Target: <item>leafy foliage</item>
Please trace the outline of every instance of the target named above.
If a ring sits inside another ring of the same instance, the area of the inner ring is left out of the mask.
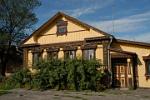
[[[7,90],[15,88],[25,87],[25,85],[29,84],[31,80],[31,74],[29,70],[27,69],[24,69],[20,70],[15,73],[8,79],[4,79],[2,83],[0,85],[0,89],[5,90]]]
[[[33,75],[26,69],[27,70],[22,70],[16,73],[12,76],[11,81],[20,87],[25,87],[27,86],[34,89],[43,89],[41,90],[49,89],[53,89],[55,88],[59,90],[66,89],[79,91],[80,90],[88,90],[99,91],[105,89],[105,87],[102,83],[101,80],[104,75],[105,77],[105,74],[97,70],[100,66],[101,66],[99,62],[95,60],[80,60],[82,59],[64,60],[54,59],[52,60],[42,60],[37,63],[34,67],[35,70],[36,68],[36,73],[33,74]]]
[[[33,11],[36,7],[40,6],[40,1],[38,0],[0,0],[0,62],[0,70],[2,75],[5,76],[6,67],[9,60],[10,60],[9,55],[11,51],[13,45],[17,46],[20,44],[20,40],[21,41],[27,37],[29,32],[31,32],[32,27],[37,21],[37,19],[35,14]]]

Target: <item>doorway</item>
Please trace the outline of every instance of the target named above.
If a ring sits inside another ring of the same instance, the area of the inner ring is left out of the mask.
[[[127,63],[127,59],[125,58],[120,58],[116,59],[112,59],[112,86],[116,88],[127,88],[132,87],[132,78],[131,65],[130,67]]]

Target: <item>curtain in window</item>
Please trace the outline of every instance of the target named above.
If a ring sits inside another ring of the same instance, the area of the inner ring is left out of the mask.
[[[95,58],[95,50],[94,49],[90,49],[88,50],[84,50],[84,59],[90,60]]]
[[[65,59],[74,59],[75,57],[75,51],[65,51]]]
[[[32,62],[33,60],[33,65],[37,63],[41,58],[41,53],[37,52],[34,52],[33,54],[33,58]]]

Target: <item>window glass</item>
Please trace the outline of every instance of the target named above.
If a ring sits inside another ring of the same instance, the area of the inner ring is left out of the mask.
[[[62,20],[61,20],[57,22],[57,34],[65,34],[67,31],[67,22]]]
[[[145,61],[145,63],[146,75],[150,75],[150,60],[149,59]]]
[[[37,53],[33,53],[33,61],[32,59],[34,65],[35,64],[41,59],[41,53],[35,52]]]
[[[74,59],[75,57],[75,51],[65,51],[65,59]]]
[[[149,61],[147,70],[147,74],[149,74],[150,76],[150,61]]]
[[[58,57],[58,52],[48,52],[48,59],[57,59]]]
[[[63,33],[62,34],[68,32],[67,31],[67,27],[65,26],[58,26],[58,33],[61,33],[59,34]]]
[[[94,59],[95,57],[95,50],[94,49],[90,49],[88,50],[84,50],[84,59],[91,60],[89,59]]]

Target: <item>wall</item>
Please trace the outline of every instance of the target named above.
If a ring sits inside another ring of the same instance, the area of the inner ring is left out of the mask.
[[[37,42],[41,44],[41,45],[43,44],[47,44],[67,42],[79,41],[83,41],[85,37],[86,38],[95,37],[101,36],[105,36],[100,33],[98,33],[98,32],[91,29],[88,30],[88,29],[76,23],[66,19],[67,18],[62,17],[64,18],[60,18],[55,21],[50,26],[46,28],[42,31],[40,32],[40,36],[39,36],[36,38]],[[57,28],[56,24],[57,20],[59,20],[62,19],[66,21],[68,21],[68,28],[67,26],[68,31],[67,35],[57,36],[56,31],[57,33]],[[27,41],[23,44],[30,44],[35,43],[35,42],[33,37],[35,36],[32,37]]]
[[[150,53],[150,47],[143,46],[135,45],[124,43],[119,43],[112,46],[114,46],[114,47],[122,49],[122,50],[136,53],[138,57],[138,64],[137,69],[138,67],[138,73],[139,87],[144,87],[142,88],[149,87],[150,89],[150,79],[148,80],[146,80],[145,73],[145,63],[143,59],[143,56],[148,56]]]

